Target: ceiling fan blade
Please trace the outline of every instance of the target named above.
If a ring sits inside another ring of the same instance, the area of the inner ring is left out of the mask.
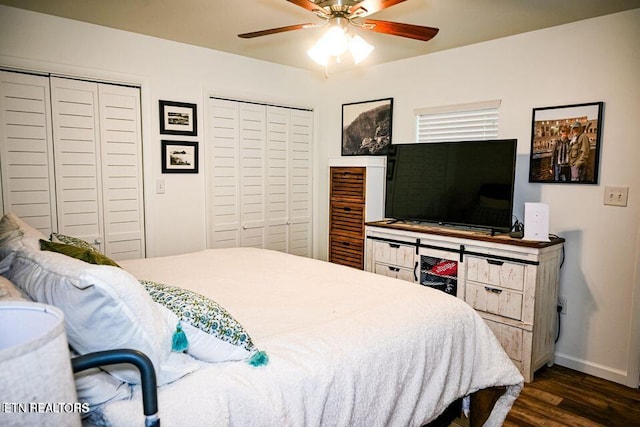
[[[314,12],[318,10],[323,12],[325,11],[316,4],[309,0],[286,0],[310,11]]]
[[[365,24],[365,28],[371,31],[414,39],[423,41],[427,41],[433,38],[438,33],[439,29],[430,27],[401,23],[377,20],[367,19],[362,22]],[[375,25],[371,28],[367,28],[368,25]]]
[[[314,25],[310,23],[300,24],[264,30],[247,33],[239,34],[238,37],[243,38],[253,38],[268,35],[289,31],[301,29],[312,26]]]
[[[368,16],[386,8],[390,7],[394,5],[406,1],[404,0],[363,0],[363,1],[354,6],[350,11],[351,15],[359,10],[363,10],[357,15],[360,17]]]

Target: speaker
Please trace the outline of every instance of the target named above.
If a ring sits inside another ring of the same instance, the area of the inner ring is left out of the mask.
[[[524,240],[549,242],[549,205],[542,203],[525,203],[524,230]]]

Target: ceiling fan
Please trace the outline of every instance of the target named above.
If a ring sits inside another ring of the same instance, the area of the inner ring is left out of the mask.
[[[350,35],[348,29],[351,26],[380,33],[404,37],[424,41],[430,40],[438,33],[439,29],[430,27],[371,19],[365,18],[384,9],[405,1],[399,0],[286,0],[314,13],[325,21],[319,24],[305,23],[241,34],[237,35],[242,38],[252,38],[300,29],[313,28],[329,25],[329,32],[307,53],[316,61],[325,65],[331,55],[337,57],[348,48],[354,56],[357,63],[369,54],[373,47],[364,41],[361,37]]]

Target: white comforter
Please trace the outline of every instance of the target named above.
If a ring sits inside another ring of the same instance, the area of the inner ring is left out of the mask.
[[[159,389],[159,415],[164,426],[419,426],[433,419],[454,400],[486,387],[506,384],[507,392],[498,402],[487,425],[500,425],[521,389],[523,379],[481,318],[463,301],[433,289],[329,263],[267,250],[238,248],[209,250],[191,254],[120,262],[121,266],[138,278],[153,280],[190,289],[216,300],[244,325],[258,348],[266,351],[270,359],[268,366],[253,367],[243,362],[206,364],[196,372]],[[105,407],[105,415],[114,426],[144,425],[140,396],[138,392],[133,400],[115,402]]]

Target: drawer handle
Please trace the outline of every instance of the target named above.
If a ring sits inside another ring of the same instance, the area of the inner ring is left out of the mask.
[[[389,243],[390,248],[392,248],[396,249],[400,248],[400,245],[399,244]]]
[[[485,287],[485,290],[496,294],[501,294],[502,292],[502,290],[500,289],[488,287]]]
[[[343,246],[350,246],[350,242],[343,241],[343,243],[342,241]]]
[[[343,208],[345,212],[349,212],[351,211],[351,207],[343,207]]]
[[[503,261],[491,259],[487,259],[487,261],[488,263],[494,265],[501,266],[505,263]]]
[[[389,270],[394,272],[398,272],[401,270],[397,267],[388,266]]]

